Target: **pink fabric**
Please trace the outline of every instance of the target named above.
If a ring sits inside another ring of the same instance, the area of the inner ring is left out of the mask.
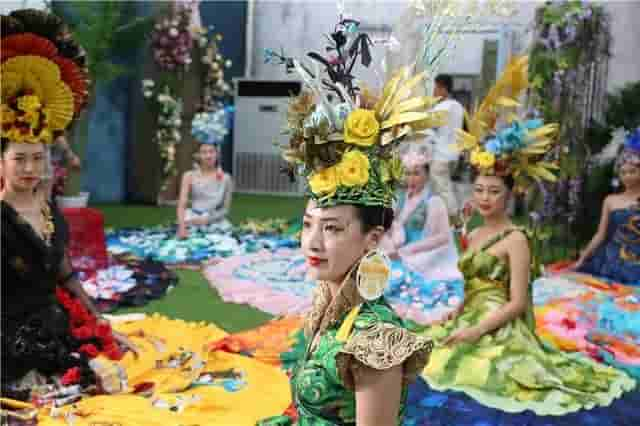
[[[210,266],[205,269],[204,273],[212,288],[215,288],[226,302],[251,305],[263,311],[276,315],[287,315],[302,314],[311,309],[311,295],[305,297],[269,287],[268,283],[237,278],[234,273],[238,268],[249,261],[254,262],[258,261],[262,258],[266,260],[273,258],[273,253],[265,251],[249,255],[240,255],[227,258],[215,265]],[[293,258],[299,254],[300,250],[282,249],[277,252],[278,256]]]

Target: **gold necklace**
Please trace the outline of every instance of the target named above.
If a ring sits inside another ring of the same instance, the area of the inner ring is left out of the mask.
[[[55,228],[53,221],[50,205],[46,202],[41,205],[41,210],[43,222],[43,228],[41,232],[44,240],[47,245],[50,245]]]

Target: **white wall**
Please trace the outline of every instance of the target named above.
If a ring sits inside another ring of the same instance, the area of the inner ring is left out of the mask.
[[[254,38],[251,73],[253,78],[268,79],[279,79],[286,78],[282,67],[263,63],[263,48],[284,48],[287,55],[301,57],[311,50],[316,50],[322,53],[325,45],[323,35],[332,31],[338,16],[338,2],[334,0],[254,0],[255,9],[254,22]],[[391,55],[385,60],[390,69],[412,62],[421,47],[421,22],[407,13],[408,0],[344,0],[346,12],[366,24],[383,24],[393,26],[394,35],[401,41],[401,50]],[[640,56],[637,52],[640,37],[640,0],[610,0],[603,1],[612,16],[611,30],[613,38],[612,57],[609,65],[608,88],[612,89],[630,81],[640,80]],[[458,47],[441,71],[456,74],[468,73],[473,74],[479,72],[483,39],[497,39],[497,34],[480,35],[468,35],[459,42]],[[495,18],[485,20],[490,24],[509,23],[519,34],[525,49],[530,38],[536,8],[543,0],[517,1],[517,14],[511,19]],[[377,50],[374,54],[374,71],[361,68],[354,74],[374,86],[380,80],[376,75],[384,74],[381,66],[383,53]]]
[[[38,9],[42,10],[46,9],[46,2],[43,0],[0,0],[0,14],[6,15],[15,10],[23,9],[27,8]]]
[[[640,24],[640,0],[630,0],[622,1],[616,0],[614,1],[607,1],[607,7],[611,15],[612,49],[612,57],[609,63],[608,90],[612,90],[621,86],[628,82],[636,81],[640,80]]]
[[[284,79],[283,68],[269,64],[264,64],[263,52],[265,48],[279,49],[283,47],[288,56],[302,57],[312,49],[324,54],[325,40],[322,35],[332,31],[338,17],[338,2],[334,0],[254,0],[254,32],[251,77],[262,79]],[[386,59],[387,66],[392,70],[398,66],[413,62],[421,48],[421,21],[408,12],[409,0],[346,0],[344,4],[346,13],[361,21],[364,25],[387,25],[393,28],[394,35],[401,43],[401,49]],[[460,48],[451,59],[450,64],[441,71],[456,73],[476,74],[480,72],[483,39],[497,39],[498,34],[485,34],[483,35],[468,35],[459,42]],[[374,86],[382,80],[376,74],[384,76],[382,65],[384,52],[380,49],[374,52],[374,62],[372,70],[361,68],[353,74]],[[518,6],[518,12],[509,22],[514,24],[519,30],[523,30],[532,19],[535,8],[535,2],[520,2]],[[487,19],[488,24],[500,23],[501,19]]]

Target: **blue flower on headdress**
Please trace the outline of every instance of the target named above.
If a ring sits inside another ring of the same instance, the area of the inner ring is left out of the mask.
[[[226,109],[220,109],[214,112],[204,112],[196,114],[192,122],[192,135],[198,142],[208,144],[217,145],[223,143],[228,131],[228,126],[227,113]]]
[[[502,154],[503,150],[503,144],[501,140],[497,138],[493,138],[489,140],[488,140],[485,145],[485,150],[495,155],[499,155]]]
[[[640,153],[640,128],[639,126],[636,130],[627,135],[624,145],[625,149],[635,151],[639,153]]]
[[[527,143],[526,132],[539,128],[543,125],[542,121],[537,119],[523,122],[515,121],[509,126],[501,130],[492,138],[487,141],[485,145],[485,149],[495,155],[499,155],[508,153],[512,153],[525,147]]]

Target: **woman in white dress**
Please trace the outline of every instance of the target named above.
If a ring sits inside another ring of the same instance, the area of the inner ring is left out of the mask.
[[[232,194],[233,190],[231,177],[223,171],[218,161],[219,153],[217,146],[213,144],[202,143],[199,147],[198,155],[199,167],[192,171],[188,171],[183,175],[177,211],[178,225],[177,236],[182,239],[188,237],[188,226],[205,226],[213,224],[228,225],[226,218],[231,206]],[[187,208],[188,201],[191,196],[191,208]]]

